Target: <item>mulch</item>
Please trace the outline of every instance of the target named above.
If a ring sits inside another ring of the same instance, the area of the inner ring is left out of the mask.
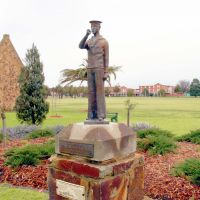
[[[6,145],[6,149],[1,146],[0,149],[0,183],[5,182],[7,182],[13,185],[18,186],[30,187],[42,190],[46,190],[47,188],[47,179],[48,165],[49,161],[47,160],[43,160],[40,165],[34,166],[25,166],[19,167],[15,169],[12,169],[8,166],[4,166],[4,160],[3,153],[8,149],[12,147],[18,147],[22,146],[26,144],[42,144],[48,141],[50,139],[48,138],[37,138],[35,139],[25,140],[21,140],[9,141]]]
[[[182,161],[188,158],[200,158],[200,145],[197,145],[185,142],[178,143],[177,153],[169,153],[164,156],[156,155],[158,156],[149,156],[145,153],[145,191],[146,195],[153,198],[162,199],[169,200],[167,199],[180,200],[187,200],[192,197],[196,200],[200,200],[200,187],[192,184],[187,180],[183,178],[170,176],[169,172],[171,168],[174,164]]]
[[[145,153],[141,153],[145,156],[145,194],[150,197],[154,199],[173,200],[189,200],[192,196],[194,200],[200,200],[200,187],[192,184],[187,180],[183,178],[170,176],[169,172],[171,167],[176,163],[184,160],[184,159],[193,157],[200,158],[200,145],[197,145],[185,142],[180,142],[182,143],[178,143],[177,153],[169,153],[163,156],[158,155],[154,156],[149,156]],[[20,186],[36,188],[40,190],[47,190],[47,174],[48,160],[44,160],[40,165],[36,166],[23,166],[13,170],[9,167],[3,165],[4,161],[3,154],[4,150],[0,145],[0,182],[7,182],[11,184],[16,186]],[[40,138],[27,141],[22,141],[18,140],[9,142],[7,144],[7,148],[16,147],[21,146],[28,143],[35,144],[41,144],[48,140],[47,138]]]

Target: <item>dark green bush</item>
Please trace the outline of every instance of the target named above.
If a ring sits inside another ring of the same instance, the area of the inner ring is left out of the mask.
[[[199,129],[192,131],[188,134],[183,135],[176,138],[178,142],[179,141],[184,141],[191,142],[196,144],[200,144],[200,129]]]
[[[55,153],[55,142],[56,141],[52,140],[44,144],[39,146],[39,159],[48,158],[53,154]]]
[[[55,135],[56,134],[52,131],[54,130],[46,129],[38,129],[40,130],[36,130],[30,133],[29,133],[27,138],[29,139],[33,139],[41,137],[50,137]]]
[[[14,147],[10,149],[5,152],[4,155],[5,157],[9,157],[12,156],[15,152],[15,150],[16,152],[18,148],[16,147]]]
[[[160,135],[168,137],[174,137],[174,135],[168,131],[159,129],[148,129],[144,130],[138,130],[137,133],[137,137],[142,138],[146,138],[146,137],[151,135],[152,136],[160,136]]]
[[[39,163],[39,161],[37,147],[34,145],[35,146],[29,145],[26,146],[18,149],[14,148],[16,149],[11,150],[4,155],[8,157],[7,158],[5,164],[7,165],[11,165],[13,167],[17,167],[23,165],[35,165]]]
[[[150,148],[151,148],[152,145],[150,140],[148,139],[150,138],[142,138],[144,139],[139,139],[137,142],[137,148],[142,149],[140,150],[146,151]]]
[[[176,145],[174,139],[166,136],[164,135],[149,135],[145,137],[147,138],[138,139],[138,148],[148,152],[150,155],[159,154],[164,155],[165,153],[174,152],[175,148],[176,150]]]
[[[170,171],[171,175],[176,176],[185,177],[193,183],[198,185],[199,187],[200,185],[200,159],[195,158],[191,158],[186,160],[185,161],[174,166]]]
[[[9,150],[5,153],[6,160],[5,165],[10,165],[13,167],[17,167],[23,165],[37,165],[41,159],[50,157],[54,152],[55,146],[55,145],[54,141],[50,141],[48,142],[43,144],[33,145],[27,145],[23,147],[19,148],[13,148]]]
[[[172,152],[175,150],[176,146],[173,134],[168,131],[159,129],[148,129],[144,130],[139,130],[137,131],[138,141],[138,148],[148,152],[150,155],[159,154],[164,155],[165,153]]]

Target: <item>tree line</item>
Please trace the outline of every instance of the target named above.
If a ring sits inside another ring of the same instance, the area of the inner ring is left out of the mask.
[[[81,86],[77,87],[72,85],[68,86],[64,86],[58,85],[58,86],[50,88],[49,89],[46,85],[46,88],[48,96],[57,97],[61,99],[65,96],[68,97],[76,98],[77,97],[86,97],[88,92],[88,88],[83,86]]]
[[[196,96],[194,97],[200,96],[200,83],[199,79],[195,78],[194,78],[190,84],[190,81],[184,80],[178,81],[180,82],[176,85],[175,90],[176,93],[180,92],[185,93],[191,94],[189,95],[192,96]]]
[[[52,88],[48,88],[44,83],[43,65],[40,60],[40,56],[37,47],[33,44],[31,49],[27,50],[25,58],[25,65],[23,66],[19,80],[20,94],[16,101],[15,109],[17,114],[17,117],[22,123],[25,122],[29,124],[41,124],[45,118],[49,110],[49,105],[45,100],[49,95],[54,96],[58,96],[59,98],[63,98],[63,96],[78,97],[86,97],[88,93],[88,88],[83,86],[76,87],[69,84],[76,81],[80,81],[82,82],[86,80],[87,74],[86,68],[87,66],[87,61],[81,66],[83,67],[75,70],[71,69],[66,69],[62,71],[63,78],[61,82],[67,84],[64,86],[59,85]],[[182,80],[177,84],[175,88],[175,92],[190,93],[190,96],[200,96],[200,83],[199,79],[195,78],[191,83],[188,81]],[[112,91],[109,86],[105,88],[105,95],[110,96],[111,91],[116,93],[120,91],[120,86],[117,85],[112,88]],[[109,66],[109,74],[114,76],[116,79],[116,72],[122,67],[118,66]],[[4,110],[5,109],[1,108],[1,117],[4,122],[5,116]],[[133,90],[129,89],[126,96],[134,96]],[[166,92],[160,91],[159,95],[162,96]],[[107,82],[110,83],[110,76]],[[146,93],[149,91],[142,91]]]

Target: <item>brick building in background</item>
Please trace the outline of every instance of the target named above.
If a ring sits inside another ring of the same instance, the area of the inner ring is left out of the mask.
[[[114,87],[110,87],[108,88],[110,92],[110,96],[123,96],[121,97],[125,96],[125,98],[128,94],[128,90],[130,89],[124,86],[117,86],[119,89],[119,91],[117,92],[114,91]]]
[[[181,94],[174,93],[175,86],[161,85],[163,84],[158,83],[154,85],[139,86],[139,88],[137,89],[128,88],[124,86],[117,86],[119,90],[118,92],[115,92],[115,87],[107,87],[107,88],[109,91],[109,96],[119,96],[124,97],[128,96],[128,91],[132,90],[132,95],[135,96],[144,96],[143,93],[144,89],[147,89],[149,94],[149,95],[154,96],[159,95],[159,91],[164,90],[165,94],[165,96],[183,96],[182,92]]]
[[[18,80],[23,64],[18,55],[10,39],[9,35],[5,34],[0,42],[0,105],[2,108],[3,106],[6,111],[10,111],[14,108],[16,99],[19,94],[19,87]]]
[[[154,95],[158,94],[159,91],[164,90],[166,94],[170,95],[174,94],[174,92],[175,86],[161,85],[163,84],[158,83],[154,85],[143,86],[139,86],[139,92],[141,96],[145,88],[146,89],[147,89],[149,93],[150,94]]]

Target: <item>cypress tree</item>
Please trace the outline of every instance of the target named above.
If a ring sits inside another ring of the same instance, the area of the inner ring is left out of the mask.
[[[21,72],[19,79],[20,91],[20,96],[17,98],[16,103],[16,107],[17,117],[20,121],[21,123],[34,124],[41,124],[44,119],[46,118],[46,114],[48,113],[49,109],[49,105],[45,100],[44,74],[43,73],[43,65],[40,61],[40,56],[37,47],[33,44],[31,49],[27,50],[26,56],[25,59],[25,65]]]

